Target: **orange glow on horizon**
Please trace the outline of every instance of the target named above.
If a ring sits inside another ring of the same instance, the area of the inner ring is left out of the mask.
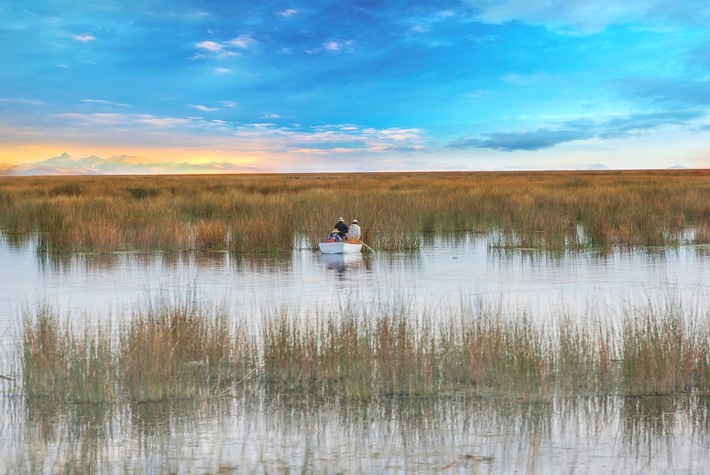
[[[230,151],[220,150],[204,150],[157,148],[131,149],[120,149],[113,147],[99,147],[71,144],[25,144],[21,145],[11,145],[0,148],[0,164],[15,165],[20,165],[38,162],[66,153],[75,158],[82,158],[90,156],[96,156],[103,159],[108,159],[115,156],[127,156],[136,157],[152,163],[175,162],[193,164],[204,164],[212,162],[225,162],[236,165],[258,167],[262,166],[266,163],[274,163],[264,156],[244,155]]]

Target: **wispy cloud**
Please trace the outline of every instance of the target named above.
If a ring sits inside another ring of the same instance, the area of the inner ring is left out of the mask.
[[[46,104],[46,102],[37,100],[17,98],[0,98],[0,102],[20,104],[37,106]]]
[[[224,49],[225,45],[214,41],[202,41],[195,46],[199,49],[202,49],[211,52],[218,52]]]
[[[204,105],[200,105],[198,104],[196,105],[191,105],[189,106],[193,108],[199,110],[203,112],[213,112],[221,110],[219,107],[209,107]]]
[[[71,36],[74,40],[85,43],[97,40],[98,39],[94,36],[90,34],[75,34]]]
[[[140,116],[135,119],[137,123],[163,128],[172,128],[185,126],[190,125],[193,121],[193,119],[189,118],[161,117],[145,116]]]
[[[241,35],[228,41],[227,45],[233,46],[244,49],[256,44],[256,40],[247,35]]]
[[[195,45],[198,51],[195,58],[199,59],[209,56],[219,58],[225,58],[239,55],[241,51],[246,50],[258,44],[258,41],[248,35],[241,35],[226,41],[207,40],[199,42]]]
[[[319,47],[306,49],[305,52],[308,54],[314,55],[326,51],[332,53],[339,53],[345,51],[352,51],[355,45],[355,40],[347,40],[341,41],[333,40],[329,40],[322,43]]]
[[[89,104],[103,105],[110,106],[125,107],[129,107],[129,105],[127,104],[116,102],[106,100],[96,99],[83,99],[81,102]]]
[[[283,17],[291,17],[299,13],[299,10],[295,9],[288,9],[276,12],[276,15]]]
[[[518,22],[540,25],[559,32],[590,34],[597,33],[612,25],[625,24],[635,24],[654,28],[668,26],[692,25],[699,26],[706,24],[710,18],[710,4],[696,1],[680,2],[676,0],[639,0],[632,2],[621,2],[617,0],[552,0],[541,2],[522,0],[465,0],[473,9],[478,20],[483,22],[498,24],[517,21]]]
[[[553,147],[563,143],[595,138],[602,139],[610,139],[646,133],[651,130],[664,126],[683,125],[706,116],[704,112],[697,110],[681,110],[679,111],[647,112],[607,118],[603,120],[592,120],[588,119],[572,120],[553,126],[529,130],[524,130],[484,134],[482,138],[464,138],[451,142],[447,147],[457,149],[481,148],[507,151],[534,151]]]
[[[62,113],[51,117],[60,121],[61,127],[54,126],[50,132],[45,133],[42,140],[78,140],[86,143],[117,144],[134,147],[150,143],[158,147],[172,147],[177,146],[218,148],[235,153],[248,151],[269,154],[302,153],[306,150],[318,150],[320,154],[364,153],[368,152],[387,153],[421,151],[426,148],[426,138],[423,130],[416,128],[383,128],[365,127],[354,124],[337,124],[309,127],[293,124],[286,126],[269,121],[246,124],[225,121],[218,118],[159,116],[147,114],[119,113]],[[19,129],[17,125],[0,121],[0,125],[11,134]],[[193,108],[211,113],[211,107],[195,104]],[[266,119],[281,118],[276,114],[268,114]]]

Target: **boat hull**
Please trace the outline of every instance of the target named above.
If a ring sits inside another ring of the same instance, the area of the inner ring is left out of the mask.
[[[323,242],[319,243],[319,247],[322,253],[327,254],[345,254],[360,253],[362,248],[362,243],[338,242]]]

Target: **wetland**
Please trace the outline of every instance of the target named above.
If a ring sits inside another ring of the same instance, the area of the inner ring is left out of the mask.
[[[2,178],[0,218],[0,337],[3,349],[0,463],[4,472],[305,473],[635,473],[699,472],[709,462],[710,306],[710,182],[705,171],[626,172],[482,173],[165,177],[104,177]],[[354,256],[323,256],[314,250],[339,215],[360,220],[364,240],[377,251]]]

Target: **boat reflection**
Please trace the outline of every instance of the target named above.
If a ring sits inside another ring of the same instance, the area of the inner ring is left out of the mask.
[[[343,277],[345,272],[362,266],[364,261],[362,253],[345,253],[343,254],[321,254],[320,257],[321,262],[325,265],[326,269],[336,271],[340,277]]]

